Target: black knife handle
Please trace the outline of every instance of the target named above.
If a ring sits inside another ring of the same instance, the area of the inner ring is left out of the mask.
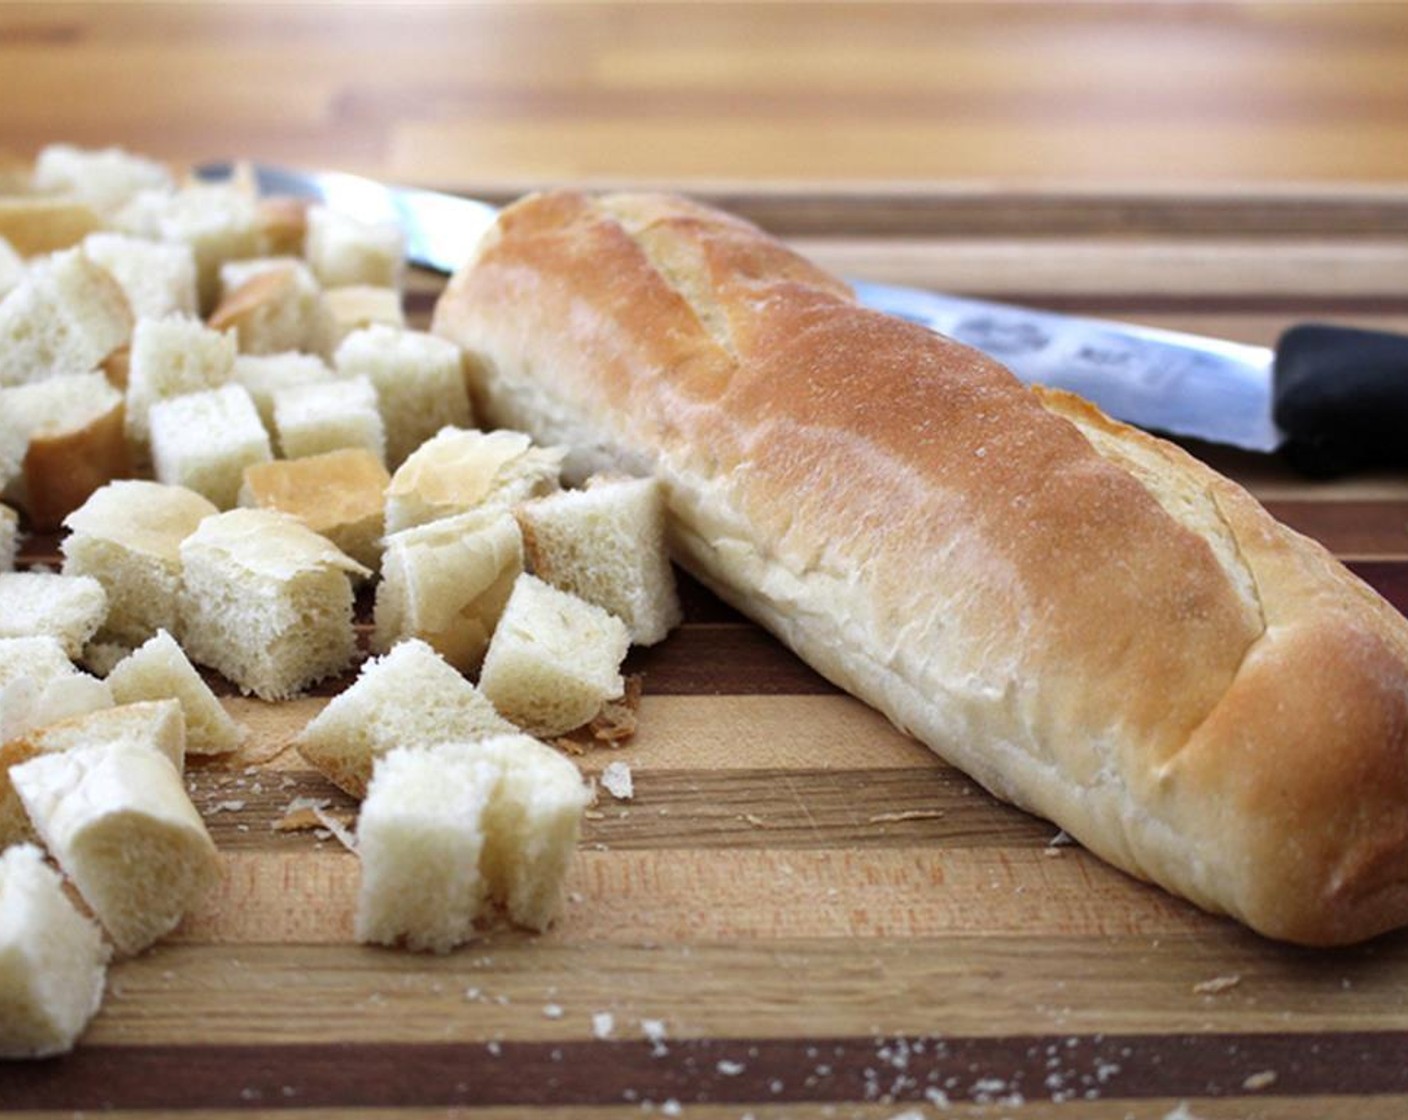
[[[1283,451],[1298,470],[1317,477],[1329,477],[1372,466],[1408,466],[1408,336],[1351,328],[1306,323],[1284,332],[1276,347],[1273,396],[1273,418],[1288,438]]]

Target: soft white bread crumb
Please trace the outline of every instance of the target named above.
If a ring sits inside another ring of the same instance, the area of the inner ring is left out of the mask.
[[[121,287],[106,270],[90,261],[79,249],[69,249],[32,265],[18,286],[0,301],[0,385],[11,385],[63,375],[84,374],[95,370],[111,352],[127,342],[133,330],[133,317]]]
[[[504,429],[489,433],[447,427],[417,448],[395,472],[387,492],[387,532],[394,532],[486,506],[507,507],[556,490],[563,457],[562,450],[534,447],[528,435]]]
[[[140,192],[147,190],[170,190],[173,184],[172,176],[166,167],[152,160],[131,154],[119,148],[85,149],[66,144],[52,144],[42,149],[36,157],[31,186],[38,193],[61,194],[81,200],[103,215],[115,213]]]
[[[524,735],[505,735],[469,742],[448,742],[428,747],[395,749],[379,759],[359,821],[358,833],[362,878],[357,917],[358,940],[446,952],[472,937],[474,923],[489,900],[502,906],[515,923],[540,931],[548,928],[560,912],[566,875],[590,793],[571,761]]]
[[[372,285],[399,289],[402,283],[406,254],[405,235],[398,225],[387,223],[366,223],[316,204],[308,208],[306,215],[307,227],[305,255],[324,288],[351,285]]]
[[[342,449],[363,449],[383,461],[385,454],[385,433],[376,392],[368,378],[358,377],[292,386],[279,390],[274,393],[274,419],[278,442],[285,458],[296,459]]]
[[[7,481],[6,497],[26,510],[34,527],[50,531],[99,486],[130,473],[131,460],[124,434],[123,397],[100,373],[63,376],[0,389],[0,447],[23,447],[21,473]]]
[[[186,487],[200,494],[223,510],[235,506],[246,467],[273,459],[269,438],[250,396],[243,386],[233,384],[217,389],[189,394],[158,402],[151,410],[151,448],[155,474],[162,483]]]
[[[117,664],[107,676],[106,682],[118,704],[135,704],[141,701],[173,700],[178,704],[184,718],[187,752],[198,755],[214,755],[234,751],[248,736],[249,730],[230,716],[169,633],[162,630]]]
[[[427,439],[446,426],[468,427],[472,421],[470,404],[462,370],[460,349],[442,339],[422,332],[404,330],[382,325],[375,325],[348,335],[337,347],[333,365],[343,377],[367,376],[376,389],[386,430],[388,464],[394,469]]]
[[[6,238],[0,237],[0,299],[19,285],[25,275],[25,265],[23,259]],[[355,326],[363,326],[376,319],[368,319],[367,322],[356,323]],[[334,316],[336,321],[338,311],[334,308]],[[350,291],[356,291],[359,289],[346,289]],[[339,338],[346,331],[339,333]],[[348,303],[354,302],[349,299]]]
[[[522,566],[522,540],[516,523],[507,509],[478,510],[386,536],[374,611],[373,649],[384,653],[401,640],[414,637],[424,640],[462,673],[477,670]]]
[[[149,439],[149,412],[157,402],[182,395],[218,388],[231,381],[237,342],[232,334],[211,330],[198,320],[181,316],[170,316],[162,319],[140,319],[133,332],[126,393],[128,434],[135,442],[144,443]]]
[[[248,390],[257,407],[260,417],[271,437],[275,435],[274,412],[274,395],[278,390],[296,385],[332,381],[336,375],[318,355],[295,353],[284,353],[271,355],[237,355],[233,368],[233,380]]]
[[[390,479],[380,459],[368,451],[351,449],[303,458],[254,465],[245,469],[239,500],[240,506],[279,510],[292,515],[373,573],[381,565],[385,489]]]
[[[289,262],[260,269],[226,294],[208,319],[213,329],[235,331],[240,351],[249,354],[271,354],[294,351],[323,355],[332,353],[334,326],[320,287],[302,262]],[[234,264],[226,264],[227,271],[234,268]]]
[[[13,570],[18,550],[19,533],[18,516],[15,511],[4,505],[0,505],[0,572]]]
[[[42,840],[98,918],[120,951],[138,953],[173,929],[187,911],[219,877],[215,846],[188,796],[180,774],[167,757],[149,745],[117,740],[107,744],[44,755],[11,769],[11,778]]]
[[[0,743],[52,722],[112,706],[114,701],[106,683],[80,671],[71,661],[60,642],[52,636],[0,638]]]
[[[219,512],[214,504],[190,489],[142,480],[116,481],[98,490],[63,522],[70,532],[61,544],[65,574],[90,576],[98,580],[107,592],[108,615],[98,633],[99,640],[136,646],[161,629],[176,630],[178,623],[177,598],[180,582],[179,544],[205,518]]]
[[[399,643],[387,655],[365,662],[355,683],[331,701],[303,730],[295,741],[301,755],[334,783],[355,797],[364,797],[376,760],[396,747],[422,746],[450,740],[465,741],[517,731],[513,724],[499,716],[489,701],[465,678],[423,642],[414,640]]]
[[[45,864],[41,852],[33,845],[17,845],[0,854],[0,1058],[39,1058],[69,1052],[101,1003],[109,952],[97,924],[82,915],[65,894],[60,876]]]
[[[105,678],[115,666],[132,652],[132,646],[123,643],[95,640],[88,643],[79,662],[85,670],[99,678]]]
[[[610,763],[603,769],[601,776],[601,784],[616,800],[632,800],[634,792],[633,776],[629,765],[618,760]]]
[[[122,288],[134,316],[138,318],[159,318],[174,314],[194,316],[198,313],[195,260],[190,248],[184,244],[163,243],[103,230],[89,235],[83,242],[83,250],[90,259],[108,271]]]
[[[523,534],[527,565],[539,578],[607,610],[625,622],[634,644],[648,645],[661,641],[682,617],[666,545],[663,489],[657,479],[616,478],[590,481],[587,490],[565,491],[522,504],[516,511]]]
[[[69,659],[77,659],[88,641],[98,630],[106,614],[107,598],[102,585],[92,577],[63,575],[45,572],[0,572],[0,638],[47,636],[57,639]]]
[[[326,289],[323,297],[332,320],[334,337],[337,344],[353,332],[378,324],[404,330],[406,323],[403,303],[399,292],[395,288],[364,285],[349,285]],[[2,279],[0,281],[0,295],[4,291]]]
[[[141,231],[142,227],[152,230],[161,240],[184,243],[191,248],[196,260],[198,291],[202,310],[212,308],[218,296],[220,265],[226,261],[259,256],[264,249],[259,211],[256,201],[242,190],[222,184],[193,184],[166,196],[149,192],[136,196],[129,205],[129,222]]]
[[[605,701],[622,696],[625,684],[619,670],[630,645],[626,624],[606,611],[525,573],[518,578],[498,623],[484,661],[479,684],[499,712],[529,732],[545,737],[560,735],[592,720]]]
[[[352,622],[353,592],[349,574],[367,574],[366,570],[290,515],[270,510],[238,509],[206,519],[180,546],[183,565],[182,616],[183,645],[190,659],[218,670],[242,690],[266,700],[287,699],[318,680],[344,671],[355,658],[356,644]]]

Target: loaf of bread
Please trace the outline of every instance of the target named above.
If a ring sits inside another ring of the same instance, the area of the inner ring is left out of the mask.
[[[859,307],[846,287],[745,222],[677,198],[559,193],[531,197],[508,209],[438,304],[433,328],[476,358],[475,406],[486,419],[574,449],[573,468],[656,474],[667,488],[673,555],[710,587],[772,630],[816,667],[1002,797],[1049,819],[1117,866],[1277,938],[1318,945],[1357,941],[1408,921],[1408,622],[1319,547],[1276,523],[1249,495],[1174,446],[1113,422],[1073,397],[1029,390],[993,361],[944,337]]]

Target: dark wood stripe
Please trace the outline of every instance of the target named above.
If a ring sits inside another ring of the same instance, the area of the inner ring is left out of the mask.
[[[905,848],[1043,848],[1057,831],[1052,825],[994,800],[960,772],[936,762],[932,767],[867,770],[636,770],[634,800],[620,803],[605,795],[584,821],[582,844],[621,850]],[[193,764],[187,773],[193,797],[221,851],[268,851],[306,849],[334,842],[312,831],[280,832],[274,828],[295,798],[325,800],[331,813],[354,813],[357,803],[314,771],[268,771],[251,775],[221,771]]]
[[[1383,555],[1391,557],[1408,555],[1408,498],[1372,500],[1296,500],[1268,499],[1264,504],[1271,514],[1286,525],[1320,542],[1337,554],[1353,556]]]
[[[1364,1097],[1408,1092],[1408,1030],[1305,1035],[1296,1033],[1095,1035],[1035,1035],[988,1038],[934,1036],[816,1039],[718,1039],[409,1044],[300,1044],[245,1046],[85,1046],[60,1061],[0,1064],[0,1098],[9,1109],[256,1108],[372,1107],[679,1103],[924,1102],[930,1089],[953,1101],[1118,1100],[1314,1095]]]

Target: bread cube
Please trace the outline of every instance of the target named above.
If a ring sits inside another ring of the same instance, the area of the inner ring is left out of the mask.
[[[6,506],[0,504],[0,573],[13,570],[18,551],[19,534],[17,513]]]
[[[399,642],[387,655],[365,662],[356,681],[327,705],[302,731],[294,743],[305,760],[353,797],[364,798],[376,761],[394,748],[430,745],[446,741],[464,741],[517,732],[515,726],[497,714],[491,703],[468,681],[421,640]]]
[[[343,449],[362,449],[383,460],[385,453],[385,432],[375,389],[366,377],[356,377],[287,387],[274,392],[274,420],[279,444],[286,459],[297,459]]]
[[[229,509],[236,505],[245,467],[272,460],[271,444],[250,395],[242,386],[230,384],[215,390],[189,394],[158,402],[151,410],[151,438],[153,465],[158,480],[169,485],[184,486],[202,495],[221,509]]]
[[[93,263],[79,249],[71,249],[34,264],[21,281],[0,303],[0,386],[92,372],[115,349],[127,342],[133,330],[133,317],[121,287],[106,270]]]
[[[45,572],[0,572],[0,638],[50,636],[59,642],[68,658],[77,659],[88,641],[99,629],[107,611],[107,597],[101,584],[91,577],[63,575]]]
[[[345,377],[367,376],[376,389],[386,430],[388,465],[394,469],[426,440],[446,426],[468,427],[473,421],[458,348],[445,340],[422,332],[402,330],[382,325],[375,325],[348,335],[337,347],[333,366]]]
[[[478,684],[500,713],[531,733],[545,738],[561,735],[592,720],[606,701],[623,696],[624,682],[619,670],[629,648],[629,632],[622,621],[604,610],[525,573],[515,583],[486,654]]]
[[[100,373],[62,376],[0,389],[0,444],[7,448],[23,447],[20,472],[7,482],[6,497],[26,510],[34,527],[45,531],[57,528],[61,520],[104,484],[130,474],[131,459],[124,433],[123,398]]]
[[[334,324],[317,282],[303,263],[294,261],[263,267],[231,289],[221,300],[210,316],[210,327],[219,330],[232,330],[236,333],[240,352],[250,354],[273,354],[293,351],[324,355],[332,353]]]
[[[220,304],[226,302],[234,292],[258,276],[284,269],[301,269],[316,284],[304,261],[297,255],[261,256],[223,262],[218,269]]]
[[[178,315],[165,318],[139,320],[133,332],[126,393],[128,436],[143,445],[150,439],[149,413],[156,403],[179,396],[219,388],[231,382],[237,343],[233,335],[212,330],[197,320]]]
[[[377,652],[388,652],[394,644],[408,638],[422,638],[458,670],[469,673],[478,668],[515,581],[522,569],[522,538],[512,515],[504,509],[474,511],[385,537],[381,581],[377,588],[372,645]]]
[[[90,259],[108,271],[122,288],[134,316],[138,318],[160,318],[170,315],[195,316],[198,312],[195,259],[188,245],[163,243],[107,231],[91,234],[83,241],[83,250]]]
[[[183,645],[190,659],[218,670],[243,691],[267,700],[287,699],[314,682],[348,669],[356,655],[356,643],[352,622],[353,594],[349,574],[366,574],[366,570],[293,517],[271,510],[236,509],[207,519],[181,544]]]
[[[308,207],[306,215],[307,230],[304,252],[314,273],[324,287],[352,285],[373,285],[398,289],[402,286],[406,252],[405,235],[399,226],[391,223],[367,223],[318,205]]]
[[[333,381],[336,376],[330,367],[317,355],[297,353],[284,353],[272,355],[237,355],[233,368],[233,380],[249,391],[267,431],[273,437],[276,431],[274,419],[274,395],[278,390],[296,385]]]
[[[179,545],[204,518],[219,512],[214,504],[188,488],[141,480],[114,482],[98,490],[63,522],[70,532],[62,544],[65,574],[95,577],[104,587],[108,601],[107,616],[97,635],[98,640],[137,646],[161,629],[174,630],[178,624],[178,594],[181,575]]]
[[[183,916],[218,879],[218,859],[214,845],[172,761],[151,745],[120,739],[98,745],[43,755],[10,769],[11,779],[46,847],[75,885],[120,951],[135,955],[175,928]]]
[[[557,449],[535,448],[526,434],[505,430],[490,432],[446,428],[416,449],[395,472],[387,492],[387,533],[391,533],[483,507],[507,507],[556,490],[563,453]]]
[[[246,468],[239,500],[241,506],[278,510],[294,516],[373,573],[380,568],[384,525],[384,493],[390,478],[378,457],[365,450],[349,449],[298,459],[259,464]]]
[[[41,149],[35,161],[31,187],[38,193],[59,194],[80,200],[102,215],[115,213],[140,192],[146,190],[170,190],[173,185],[172,175],[166,167],[152,160],[131,154],[119,148],[85,149],[66,144],[53,144]]]
[[[136,705],[144,701],[175,701],[184,719],[186,751],[195,755],[216,755],[236,750],[249,735],[248,729],[231,717],[167,631],[161,630],[112,668],[105,681],[119,705]]]
[[[643,645],[658,643],[682,619],[673,572],[666,549],[663,488],[656,479],[592,479],[585,490],[565,491],[525,503],[516,509],[529,568],[540,578],[606,610],[626,623],[633,643]]]
[[[24,278],[25,270],[24,260],[6,239],[0,236],[0,299],[19,285]],[[346,331],[339,331],[337,336],[339,340]],[[334,312],[334,322],[338,321]]]
[[[402,330],[407,326],[401,294],[395,288],[364,285],[350,285],[327,289],[324,293],[325,302],[332,319],[334,341],[339,344],[350,333],[379,324]]]
[[[97,924],[81,914],[64,892],[61,877],[47,866],[39,849],[27,844],[12,847],[0,854],[0,1058],[40,1058],[69,1052],[101,1004],[109,952]]]
[[[263,250],[263,229],[256,200],[236,187],[223,184],[191,184],[167,196],[139,195],[132,202],[139,205],[146,198],[151,212],[140,220],[129,215],[128,220],[134,226],[148,225],[161,240],[187,244],[194,254],[197,267],[198,294],[202,312],[213,308],[219,295],[219,267],[226,261],[258,256]]]
[[[0,198],[0,237],[9,243],[22,257],[31,258],[70,249],[80,244],[87,235],[104,227],[104,220],[92,207],[78,200],[53,196],[19,195]]]
[[[262,255],[301,258],[306,238],[308,200],[291,196],[272,195],[256,198],[256,208]]]
[[[0,743],[59,720],[113,706],[113,698],[106,683],[82,672],[73,664],[58,639],[51,636],[0,638]]]

